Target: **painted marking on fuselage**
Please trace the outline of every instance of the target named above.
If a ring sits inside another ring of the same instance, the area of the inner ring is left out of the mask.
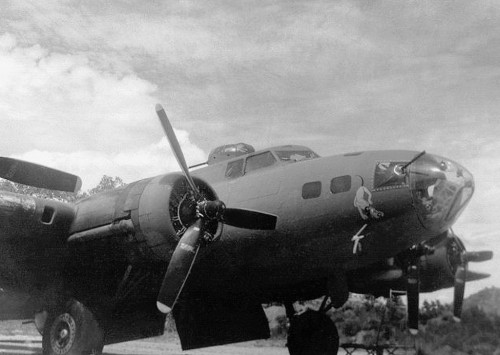
[[[356,193],[354,201],[354,205],[358,210],[362,219],[365,220],[371,219],[374,220],[379,219],[384,216],[384,213],[375,209],[373,206],[372,198],[372,194],[366,187],[362,185],[358,189]]]
[[[362,228],[352,237],[351,241],[353,241],[353,254],[357,254],[358,250],[360,253],[362,250],[362,248],[360,240],[364,238],[365,237],[364,235],[360,235],[367,226],[367,224],[364,224]]]

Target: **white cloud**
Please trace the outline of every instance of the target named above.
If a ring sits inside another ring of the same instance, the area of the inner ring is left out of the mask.
[[[97,185],[103,175],[118,176],[128,183],[144,178],[181,170],[167,142],[165,137],[159,141],[139,149],[126,149],[120,152],[110,153],[99,151],[75,151],[69,152],[32,150],[21,154],[15,154],[13,158],[34,162],[78,175],[83,178],[82,190],[86,190]],[[189,141],[189,137],[187,132],[175,130],[187,161],[191,165],[205,161],[206,157],[204,152]]]
[[[118,73],[101,71],[93,68],[88,58],[83,55],[52,53],[38,45],[28,47],[16,46],[12,35],[6,34],[0,37],[0,43],[4,44],[0,49],[0,92],[2,96],[2,105],[0,113],[3,120],[9,121],[9,128],[14,130],[13,122],[30,122],[30,128],[22,134],[47,133],[64,141],[69,139],[63,137],[77,132],[88,136],[83,139],[72,141],[76,148],[89,148],[99,143],[106,147],[116,144],[120,145],[130,140],[131,135],[138,135],[131,130],[139,128],[144,130],[146,126],[139,121],[146,122],[153,112],[155,85],[132,74],[122,75]],[[54,144],[40,136],[36,144]],[[115,137],[113,143],[109,139],[112,132]],[[150,132],[158,128],[151,124]]]
[[[0,116],[2,120],[2,137],[0,149],[2,155],[9,155],[75,173],[83,177],[85,189],[95,186],[103,174],[118,176],[129,182],[147,176],[179,169],[163,137],[163,132],[154,111],[156,86],[132,73],[125,74],[95,68],[84,54],[64,54],[50,51],[38,45],[28,46],[19,45],[13,35],[5,34],[0,36],[0,92],[2,99],[0,105]],[[189,162],[196,163],[204,160],[204,152],[190,141],[186,131],[176,131]]]
[[[39,40],[56,32],[59,39],[76,47],[103,48],[124,51],[137,50],[146,52],[153,57],[161,57],[162,61],[177,66],[181,63],[197,61],[198,64],[209,64],[210,68],[217,67],[222,68],[230,62],[267,59],[279,59],[303,54],[306,49],[312,49],[319,42],[345,48],[349,46],[357,47],[374,46],[358,32],[357,25],[365,20],[356,5],[347,2],[327,4],[321,3],[299,4],[278,3],[267,6],[259,6],[224,3],[210,4],[196,3],[188,4],[153,4],[128,6],[124,3],[116,3],[111,6],[91,1],[79,5],[77,12],[75,1],[53,1],[41,6],[31,3],[12,2],[9,14],[9,26],[22,23],[23,32],[31,33],[30,40]],[[19,13],[30,14],[30,22],[19,18]],[[192,71],[203,70],[206,66],[197,65]]]

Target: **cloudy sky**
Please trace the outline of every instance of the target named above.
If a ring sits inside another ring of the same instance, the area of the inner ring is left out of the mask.
[[[41,163],[81,175],[86,189],[95,186],[103,174],[121,177],[128,182],[177,168],[155,116],[154,103],[162,102],[178,133],[189,164],[202,163],[213,146],[242,141],[259,148],[284,143],[304,144],[323,155],[371,149],[422,149],[458,160],[473,172],[476,182],[476,195],[455,229],[469,248],[489,248],[498,252],[493,262],[472,266],[477,270],[493,272],[493,278],[468,286],[468,293],[490,285],[500,286],[500,243],[500,118],[500,4],[496,1],[261,1],[166,2],[162,1],[8,1],[1,1],[0,42],[0,154]],[[451,291],[437,295],[449,299]]]

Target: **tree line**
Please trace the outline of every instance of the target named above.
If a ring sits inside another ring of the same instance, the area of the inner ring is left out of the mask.
[[[112,177],[107,175],[103,175],[99,183],[94,187],[85,191],[80,191],[75,193],[44,189],[16,183],[6,180],[0,178],[0,191],[5,191],[28,195],[39,198],[53,199],[64,202],[75,202],[76,200],[90,196],[100,192],[111,190],[126,186],[126,185],[120,177]]]

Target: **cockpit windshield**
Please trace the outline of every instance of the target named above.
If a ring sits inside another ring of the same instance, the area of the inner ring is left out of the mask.
[[[288,162],[292,162],[290,163],[317,158],[319,157],[317,154],[312,151],[308,150],[288,150],[284,151],[275,151],[276,154],[280,160],[281,161]]]

